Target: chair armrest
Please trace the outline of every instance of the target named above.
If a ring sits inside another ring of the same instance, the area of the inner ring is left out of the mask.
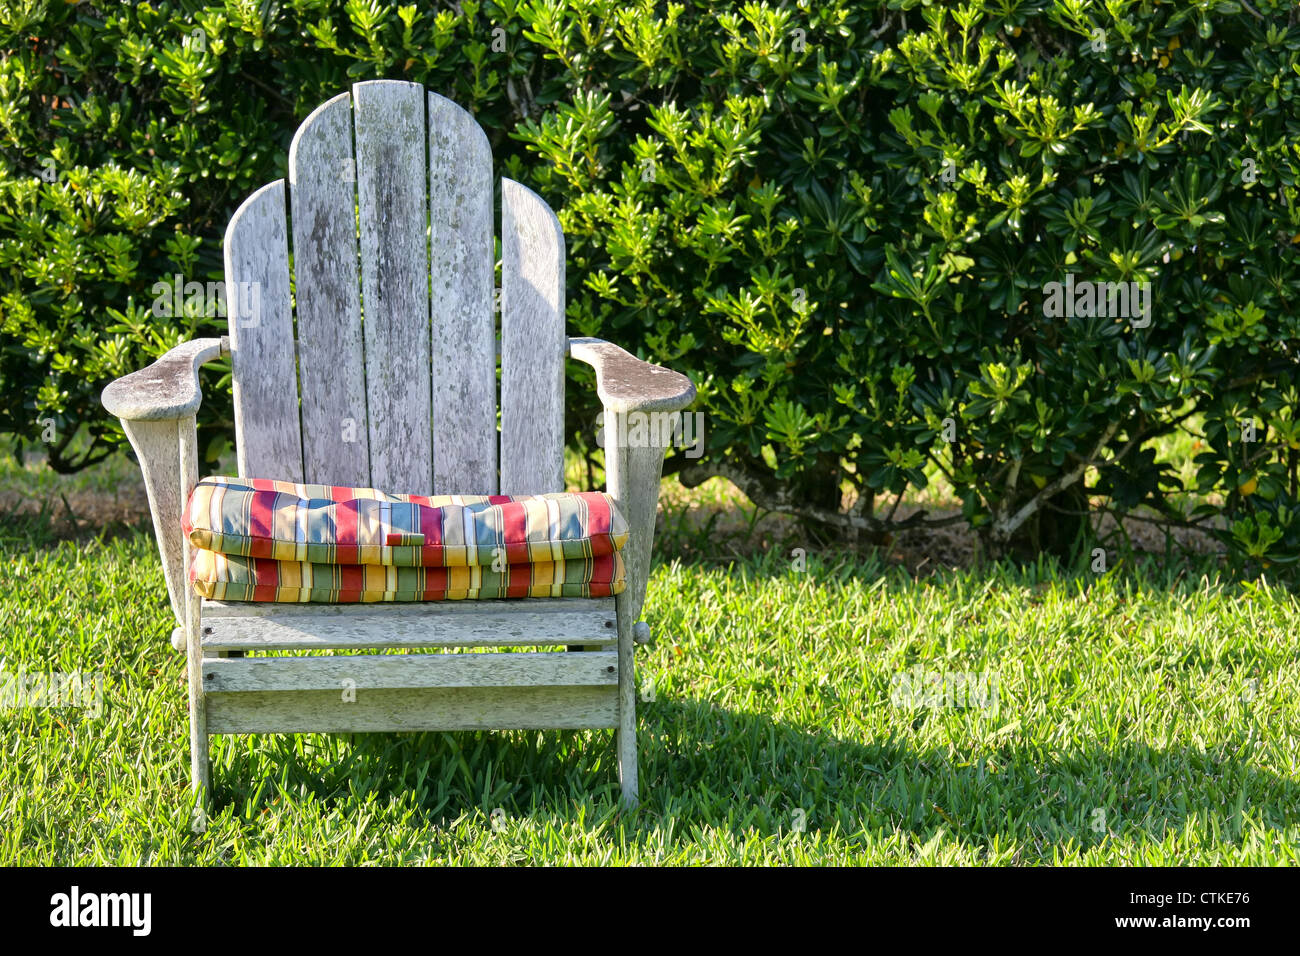
[[[638,621],[646,593],[656,519],[660,478],[667,446],[658,441],[630,443],[617,441],[606,444],[606,488],[628,522],[631,534],[623,553],[626,575],[625,591],[619,596],[620,620],[627,616],[634,625],[626,634],[620,633],[620,653],[631,650],[631,642],[648,640],[648,628]],[[598,394],[603,404],[606,435],[624,435],[627,418],[645,413],[666,413],[673,417],[694,400],[697,391],[688,376],[642,361],[614,344],[595,338],[569,338],[569,355],[594,367]]]
[[[101,403],[114,416],[127,421],[160,421],[177,420],[194,415],[202,402],[197,369],[203,364],[230,352],[229,339],[224,337],[195,339],[176,346],[145,368],[111,382],[101,393]]]
[[[688,377],[677,372],[642,361],[618,346],[598,338],[569,338],[569,352],[574,359],[587,363],[596,371],[597,392],[607,410],[618,413],[634,411],[679,411],[695,399],[695,387]]]

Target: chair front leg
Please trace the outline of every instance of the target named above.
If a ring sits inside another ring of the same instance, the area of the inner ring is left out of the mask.
[[[188,585],[187,571],[191,564],[193,547],[187,536],[182,535],[183,549],[182,587],[184,591],[191,758],[191,786],[201,813],[205,814],[210,798],[210,760],[206,713],[206,697],[203,685],[202,667],[203,655],[201,643],[201,597]],[[197,443],[194,419],[190,419],[188,431],[183,427],[179,454],[182,509],[198,481]],[[180,531],[179,517],[175,526]]]
[[[618,720],[617,743],[620,781],[623,802],[629,810],[638,804],[636,700],[637,690],[633,651],[638,634],[647,628],[638,620],[645,601],[655,528],[660,480],[666,448],[661,438],[673,430],[643,426],[638,433],[648,440],[629,442],[629,417],[643,412],[617,412],[607,407],[604,415],[607,490],[629,525],[629,539],[623,550],[626,587],[616,598],[618,644]]]
[[[191,781],[194,792],[205,801],[209,785],[209,764],[205,701],[202,684],[202,653],[200,641],[200,597],[189,587],[187,579],[191,547],[182,529],[183,510],[198,479],[196,418],[192,415],[180,419],[149,421],[123,420],[123,426],[139,460],[145,484],[171,606],[179,626],[180,646],[186,650],[189,693],[191,760]]]

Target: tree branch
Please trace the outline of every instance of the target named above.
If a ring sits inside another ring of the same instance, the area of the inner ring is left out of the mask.
[[[1077,482],[1083,475],[1087,468],[1096,463],[1097,457],[1118,430],[1121,423],[1117,420],[1108,426],[1097,443],[1091,455],[1069,472],[1044,486],[1012,516],[1001,515],[994,520],[991,531],[995,539],[1004,542],[1009,540],[1014,533],[1024,522],[1041,508],[1044,502]]]
[[[724,477],[731,481],[756,505],[768,511],[786,514],[834,527],[879,533],[889,533],[921,527],[934,528],[954,525],[966,521],[961,514],[926,520],[926,511],[919,511],[900,521],[881,520],[872,516],[817,507],[799,499],[774,481],[745,471],[725,462],[705,465],[693,464],[682,468],[677,475],[683,486],[692,488],[713,477]]]

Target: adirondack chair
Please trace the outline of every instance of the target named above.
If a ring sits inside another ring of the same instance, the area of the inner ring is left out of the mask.
[[[649,640],[643,609],[664,450],[662,443],[606,448],[607,491],[628,523],[625,590],[615,597],[358,604],[222,602],[200,598],[187,584],[191,545],[180,525],[182,510],[198,479],[195,414],[201,402],[198,368],[222,355],[231,356],[238,473],[243,477],[365,487],[412,494],[532,494],[563,491],[565,355],[593,366],[607,434],[617,435],[637,413],[675,414],[695,397],[690,380],[598,339],[565,337],[565,242],[558,220],[543,199],[511,179],[501,179],[502,243],[499,352],[495,315],[492,156],[487,138],[469,113],[416,83],[365,81],[321,105],[300,125],[289,149],[289,181],[271,182],[249,196],[228,224],[224,248],[229,336],[189,341],[103,390],[103,405],[122,420],[143,472],[176,628],[172,643],[187,651],[192,785],[203,802],[210,792],[209,734],[256,733],[615,728],[621,793],[628,806],[638,801],[633,644]],[[246,652],[334,649],[330,655],[245,656]],[[447,648],[536,647],[513,653],[446,653]],[[373,648],[404,649],[401,654],[344,654]],[[498,432],[497,369],[500,356],[500,427]]]

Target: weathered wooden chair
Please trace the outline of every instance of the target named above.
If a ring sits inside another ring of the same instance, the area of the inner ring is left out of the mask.
[[[229,337],[190,341],[104,389],[103,403],[123,424],[141,465],[177,628],[172,642],[187,651],[193,788],[207,798],[210,734],[616,727],[620,789],[628,805],[638,799],[633,647],[650,633],[641,621],[663,459],[663,442],[607,444],[607,490],[627,522],[626,589],[615,597],[364,604],[235,603],[201,599],[186,581],[192,547],[181,527],[182,510],[198,479],[195,415],[201,401],[198,366],[229,353],[232,359],[238,475],[420,494],[531,494],[563,491],[565,355],[594,366],[606,433],[616,435],[638,413],[675,414],[695,396],[690,380],[597,339],[565,337],[565,241],[555,213],[537,195],[513,180],[502,179],[500,343],[495,318],[492,156],[487,138],[469,113],[418,84],[362,82],[318,107],[299,127],[289,153],[289,187],[280,179],[252,193],[232,218],[224,240]],[[444,653],[446,647],[531,646],[532,653]],[[331,655],[244,657],[246,651],[335,649]],[[343,650],[406,649],[402,654],[343,655]],[[500,355],[500,429],[496,396]],[[356,691],[340,694],[341,677]]]

